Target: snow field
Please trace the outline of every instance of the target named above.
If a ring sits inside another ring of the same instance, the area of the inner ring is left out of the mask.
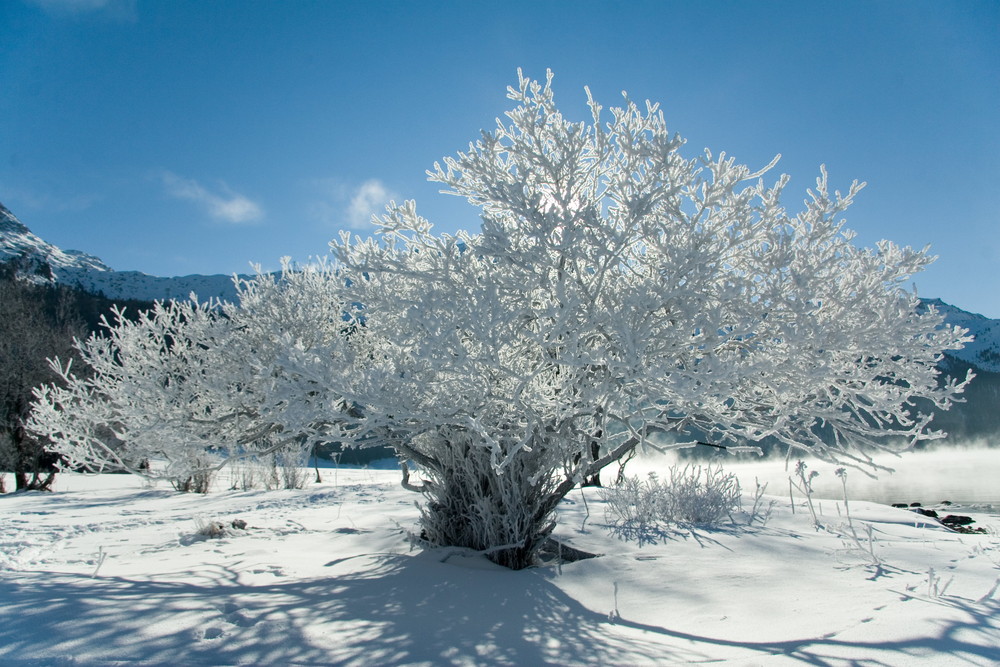
[[[398,471],[323,470],[325,483],[288,491],[217,491],[203,496],[147,487],[135,477],[61,475],[54,494],[26,493],[0,496],[0,665],[222,665],[249,664],[328,665],[539,665],[677,664],[707,662],[737,665],[992,665],[1000,663],[1000,592],[992,589],[1000,574],[1000,517],[974,514],[989,535],[959,535],[909,511],[866,502],[850,502],[856,528],[871,523],[881,567],[872,566],[853,545],[827,530],[816,530],[804,505],[793,514],[787,496],[775,495],[773,516],[765,526],[737,524],[712,528],[664,528],[644,543],[620,540],[609,530],[598,490],[573,491],[559,509],[558,540],[602,557],[514,572],[459,550],[412,550],[405,531],[416,528],[418,496],[400,489]],[[843,521],[835,500],[824,500],[822,521],[832,528]],[[225,536],[213,539],[196,534],[210,520],[228,525]],[[234,518],[248,522],[245,531],[230,527]]]

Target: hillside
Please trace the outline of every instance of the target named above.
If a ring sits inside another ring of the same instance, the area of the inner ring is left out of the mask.
[[[20,277],[36,282],[54,282],[114,300],[128,300],[147,301],[188,298],[194,292],[201,301],[213,298],[232,301],[237,296],[232,275],[193,275],[174,277],[158,277],[135,271],[114,271],[97,257],[76,250],[63,250],[39,238],[0,202],[0,263],[13,264]]]
[[[44,241],[38,237],[0,202],[0,262],[21,262],[25,269],[34,269],[36,274],[43,278],[48,278],[65,269],[70,269],[100,272],[107,272],[112,270],[96,257],[79,251],[71,250],[65,251]]]
[[[978,369],[1000,374],[1000,320],[990,319],[978,314],[968,312],[937,299],[923,299],[925,306],[932,306],[944,315],[948,324],[959,326],[967,329],[976,338],[961,350],[948,353],[953,357],[974,366]]]

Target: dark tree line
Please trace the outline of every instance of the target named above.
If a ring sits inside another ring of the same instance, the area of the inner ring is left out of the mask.
[[[19,278],[16,264],[0,264],[0,471],[13,472],[16,490],[48,490],[54,481],[56,458],[45,450],[45,445],[25,430],[23,424],[30,410],[33,387],[53,381],[54,375],[46,359],[58,356],[63,360],[76,356],[73,339],[100,330],[100,320],[116,302],[79,290],[46,282],[38,284]],[[149,302],[133,301],[124,303],[128,312],[135,313],[150,306]],[[0,492],[7,491],[0,476]]]

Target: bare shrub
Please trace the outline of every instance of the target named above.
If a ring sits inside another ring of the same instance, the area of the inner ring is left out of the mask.
[[[213,461],[203,456],[193,457],[186,473],[169,477],[169,481],[176,490],[185,493],[198,493],[205,494],[209,492],[217,470]]]
[[[651,472],[645,480],[635,477],[625,477],[621,483],[602,492],[602,496],[607,503],[607,510],[611,524],[636,531],[664,524],[687,524],[714,525],[731,518],[732,512],[740,507],[741,487],[735,474],[724,472],[721,466],[687,465],[683,467],[671,466],[666,480]]]
[[[667,519],[676,523],[716,524],[729,517],[732,511],[739,508],[741,493],[739,481],[734,474],[724,472],[721,466],[688,466],[680,470],[675,466],[670,468],[670,490],[669,497],[672,501]]]

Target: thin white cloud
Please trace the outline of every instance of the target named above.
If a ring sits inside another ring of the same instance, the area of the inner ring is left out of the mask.
[[[361,184],[354,193],[347,208],[347,217],[349,225],[354,229],[362,229],[369,226],[373,215],[384,211],[385,207],[394,197],[381,181],[373,178]]]
[[[323,198],[313,202],[309,208],[311,216],[327,225],[361,230],[370,228],[372,217],[384,213],[386,205],[400,198],[379,179],[370,179],[352,188],[335,178],[316,180],[313,185]]]
[[[262,207],[251,199],[233,191],[223,184],[220,192],[212,192],[194,180],[180,177],[170,172],[164,172],[161,177],[168,194],[176,198],[188,200],[196,203],[215,219],[232,224],[248,224],[260,220],[264,214]]]

